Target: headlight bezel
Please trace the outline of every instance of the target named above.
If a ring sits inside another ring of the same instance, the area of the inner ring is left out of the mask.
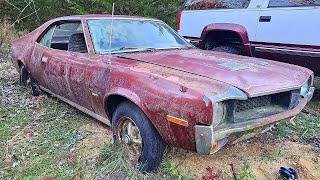
[[[308,80],[301,86],[300,91],[300,95],[303,97],[305,97],[309,92],[312,86],[313,82],[313,78],[310,76]]]

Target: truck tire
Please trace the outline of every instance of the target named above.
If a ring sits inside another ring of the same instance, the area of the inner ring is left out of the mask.
[[[134,163],[141,172],[149,172],[157,169],[161,162],[164,154],[165,144],[161,137],[155,128],[147,117],[138,106],[128,101],[125,101],[118,106],[113,115],[112,120],[112,128],[114,141],[116,145],[121,145],[125,149],[130,161]]]
[[[241,54],[241,50],[238,48],[233,47],[229,46],[218,46],[220,47],[216,47],[212,49],[213,51],[220,52],[224,52],[232,54],[240,55]]]
[[[27,86],[28,82],[28,73],[24,65],[22,64],[19,69],[19,84],[20,86],[25,88]]]

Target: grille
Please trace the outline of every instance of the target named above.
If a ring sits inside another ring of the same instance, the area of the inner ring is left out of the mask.
[[[239,112],[243,111],[257,108],[271,105],[272,101],[272,97],[270,96],[260,96],[262,97],[257,97],[249,99],[250,100],[242,101],[237,101],[236,103],[236,107],[235,111],[238,112]]]

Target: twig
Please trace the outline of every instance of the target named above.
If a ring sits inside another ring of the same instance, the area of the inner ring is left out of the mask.
[[[5,2],[12,6],[18,10],[19,10],[20,13],[21,11],[21,9],[16,6],[9,1],[10,0],[5,0]]]
[[[31,2],[30,0],[29,2],[20,12],[16,20],[13,24],[15,24],[15,23],[20,21],[20,17],[22,14],[27,8],[28,7],[30,6]]]
[[[304,108],[302,111],[302,112],[313,115],[319,117],[320,115],[320,113],[313,110],[309,108]]]

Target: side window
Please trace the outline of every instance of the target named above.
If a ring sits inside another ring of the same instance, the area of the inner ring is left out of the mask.
[[[186,10],[197,10],[216,9],[244,9],[248,7],[250,3],[251,0],[186,0],[185,5],[186,6],[184,6]]]
[[[54,30],[56,26],[54,26],[49,29],[49,30],[43,37],[40,41],[39,43],[44,46],[49,47],[50,47],[53,34]]]
[[[60,22],[55,26],[48,31],[45,36],[41,39],[40,44],[53,49],[63,50],[67,51],[83,53],[87,53],[87,48],[81,22]]]
[[[320,6],[320,0],[270,0],[269,3],[268,7],[270,8],[285,7],[297,7],[314,6]]]

